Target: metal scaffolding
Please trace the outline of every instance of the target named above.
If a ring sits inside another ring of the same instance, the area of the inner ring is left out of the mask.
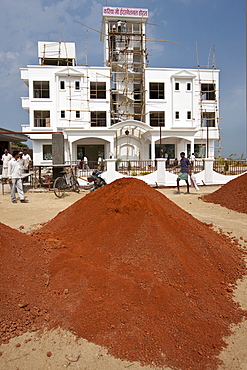
[[[216,84],[214,72],[216,70],[215,53],[215,46],[211,44],[208,59],[208,65],[200,65],[198,58],[198,50],[197,53],[198,79],[200,88],[199,95],[200,93],[200,120],[201,128],[206,128],[206,157],[208,157],[210,147],[209,144],[209,128],[214,127],[218,129],[219,133],[219,137],[217,140],[218,144],[217,147],[213,146],[217,151],[217,157],[221,157],[221,141],[219,119],[220,119],[219,115],[219,111],[218,104],[219,106],[218,97],[218,91],[216,88]],[[202,67],[212,70],[212,78],[207,80],[202,80],[200,74],[200,68],[204,68]],[[206,101],[210,101],[214,102],[214,110],[209,112],[205,110],[203,104]],[[212,64],[210,64],[210,60],[212,57]]]
[[[146,56],[145,35],[143,27],[144,22],[138,18],[138,23],[132,20],[122,21],[107,21],[107,40],[108,52],[106,65],[110,67],[111,85],[110,91],[111,99],[111,125],[123,120],[137,120],[145,122],[145,70]]]

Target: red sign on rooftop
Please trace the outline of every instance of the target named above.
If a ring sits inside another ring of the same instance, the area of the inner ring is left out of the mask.
[[[131,8],[113,7],[103,7],[103,15],[112,16],[117,16],[121,17],[122,16],[127,17],[125,16],[134,17],[143,17],[148,18],[148,9]]]

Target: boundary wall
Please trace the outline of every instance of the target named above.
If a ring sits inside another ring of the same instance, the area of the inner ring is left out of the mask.
[[[152,173],[142,176],[132,176],[124,175],[116,171],[115,163],[115,159],[106,159],[107,165],[107,170],[101,174],[104,179],[105,179],[108,184],[116,180],[124,177],[127,178],[137,178],[147,183],[148,185],[161,187],[163,186],[172,187],[172,186],[176,187],[176,183],[177,175],[166,171],[166,159],[160,158],[156,159],[157,163],[157,170]],[[204,166],[204,170],[200,172],[195,174],[196,180],[197,185],[221,185],[225,184],[231,180],[242,175],[226,175],[220,174],[214,171],[213,168],[214,159],[206,158]],[[85,185],[85,181],[83,184],[78,178],[80,185]],[[186,182],[181,181],[181,185]]]

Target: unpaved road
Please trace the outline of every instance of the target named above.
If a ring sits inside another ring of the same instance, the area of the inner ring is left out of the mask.
[[[67,368],[85,370],[120,370],[130,368],[134,370],[143,370],[151,368],[141,366],[137,363],[131,363],[113,358],[107,355],[104,349],[82,339],[76,342],[74,335],[60,330],[42,333],[36,332],[28,333],[10,340],[9,344],[0,345],[0,370],[32,370],[54,370]],[[6,186],[5,195],[0,194],[0,222],[23,232],[28,232],[38,228],[41,224],[50,220],[58,213],[86,195],[88,191],[82,190],[80,194],[69,193],[62,199],[57,198],[52,191],[48,192],[37,192],[27,191],[26,196],[29,201],[29,204],[12,204],[10,200],[10,194]],[[167,188],[158,190],[190,214],[199,220],[208,224],[213,224],[214,229],[239,239],[244,248],[247,248],[247,215],[235,212],[214,204],[203,202],[199,197],[203,194],[217,190],[219,186],[205,186],[200,188],[200,192],[192,191],[191,195],[186,195],[183,187],[180,195],[174,194],[175,188]],[[247,320],[233,328],[233,334],[227,338],[228,347],[219,355],[225,365],[218,370],[247,370]],[[235,294],[237,301],[247,310],[247,278],[239,283]],[[46,355],[50,352],[51,356]]]

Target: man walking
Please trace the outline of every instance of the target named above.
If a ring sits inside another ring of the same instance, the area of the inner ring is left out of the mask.
[[[2,156],[3,167],[2,172],[2,178],[7,178],[8,170],[8,162],[11,160],[12,156],[8,151],[8,149],[4,149],[4,154]]]
[[[12,159],[9,161],[8,166],[8,179],[10,186],[11,195],[11,199],[13,203],[17,203],[15,192],[16,188],[19,195],[21,203],[26,203],[29,201],[25,199],[24,194],[22,181],[21,177],[22,173],[22,170],[20,161],[18,161],[19,156],[19,152],[14,150]]]
[[[181,158],[180,163],[181,169],[179,175],[178,173],[177,182],[177,193],[180,194],[180,180],[184,180],[185,181],[187,186],[187,190],[186,194],[189,194],[189,184],[188,177],[190,173],[191,169],[190,162],[186,157],[185,159],[185,153],[183,152],[180,153]]]

